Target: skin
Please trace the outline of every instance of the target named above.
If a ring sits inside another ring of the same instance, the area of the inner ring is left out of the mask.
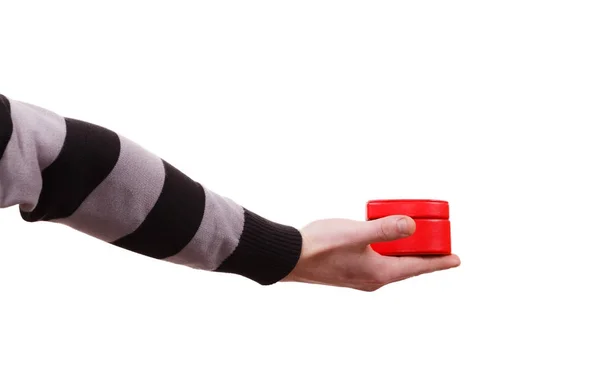
[[[372,292],[386,285],[424,274],[450,269],[460,266],[461,262],[457,255],[400,256],[396,257],[383,256],[371,249],[370,243],[400,239],[412,235],[416,228],[414,220],[406,216],[390,216],[370,221],[359,221],[344,219],[328,219],[315,221],[301,229],[303,240],[303,248],[297,267],[282,281],[309,283],[349,288]]]

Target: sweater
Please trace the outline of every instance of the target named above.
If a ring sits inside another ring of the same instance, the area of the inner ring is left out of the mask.
[[[128,251],[191,268],[242,275],[264,286],[276,283],[290,273],[298,262],[302,246],[302,236],[296,228],[271,221],[208,189],[167,162],[134,142],[105,127],[59,115],[49,110],[0,95],[0,208],[18,206],[21,218],[28,222],[44,221],[62,224]]]

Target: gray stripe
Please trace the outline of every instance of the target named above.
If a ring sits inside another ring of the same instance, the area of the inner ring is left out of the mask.
[[[105,241],[112,242],[132,232],[139,227],[155,204],[162,190],[165,174],[161,159],[129,139],[120,136],[121,150],[118,161],[110,174],[86,199],[74,214],[64,219],[57,220],[53,222],[61,223]]]
[[[2,181],[0,188],[0,207],[19,205],[23,211],[30,211],[34,209],[38,201],[42,186],[41,171],[48,167],[57,157],[62,147],[66,134],[65,121],[63,117],[40,107],[9,99],[11,110],[11,116],[13,124],[13,133],[0,163],[0,177]]]
[[[234,251],[237,246],[244,226],[244,215],[243,208],[233,201],[204,188],[206,197],[204,214],[202,222],[195,236],[185,248],[176,255],[164,260],[193,268],[213,271]]]

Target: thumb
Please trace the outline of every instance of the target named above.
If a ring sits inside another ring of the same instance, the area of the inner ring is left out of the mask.
[[[357,237],[361,244],[369,244],[378,242],[389,241],[407,237],[413,234],[416,228],[415,222],[411,217],[400,215],[394,215],[381,218],[374,220],[362,222],[362,226],[359,230]]]

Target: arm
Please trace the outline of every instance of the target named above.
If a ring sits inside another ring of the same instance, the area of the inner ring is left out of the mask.
[[[370,248],[371,243],[411,236],[415,230],[415,222],[407,216],[391,216],[371,221],[332,219],[314,221],[300,230],[270,221],[211,191],[194,181],[160,158],[131,141],[103,127],[61,116],[47,110],[0,95],[0,208],[19,205],[22,218],[27,222],[44,221],[60,223],[127,250],[158,259],[199,269],[239,274],[266,286],[283,280],[344,287],[373,291],[385,285],[415,276],[460,266],[460,260],[457,256],[393,257],[381,256]]]
[[[127,250],[158,259],[199,269],[239,274],[264,285],[274,283],[286,277],[296,266],[302,247],[302,237],[298,229],[270,221],[215,193],[191,179],[165,161],[124,137],[103,127],[61,116],[36,106],[10,99],[0,94],[0,208],[19,206],[21,217],[27,222],[44,221],[60,223]]]

